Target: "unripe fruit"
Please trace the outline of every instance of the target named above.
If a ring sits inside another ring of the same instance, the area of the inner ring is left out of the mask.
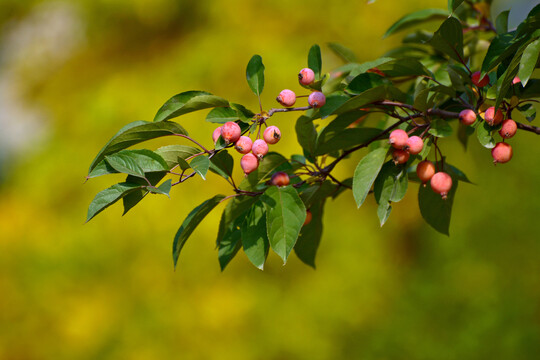
[[[242,169],[246,175],[247,175],[257,169],[259,164],[258,158],[254,155],[250,153],[249,153],[242,156],[240,164]]]
[[[433,191],[441,195],[444,200],[446,200],[448,193],[452,187],[452,178],[447,173],[443,172],[436,172],[430,180],[430,184]]]
[[[324,94],[321,92],[315,91],[310,94],[308,98],[308,104],[313,107],[315,108],[319,108],[323,106],[326,102],[326,98]]]
[[[400,149],[394,149],[392,153],[392,157],[395,164],[403,164],[407,162],[409,158],[409,154],[407,151]]]
[[[420,153],[422,151],[423,147],[423,139],[418,136],[411,136],[413,137],[409,137],[406,143],[406,148],[409,154],[415,155]]]
[[[217,128],[213,131],[212,138],[214,143],[216,143],[218,139],[221,134],[221,130],[222,128],[221,126]]]
[[[312,214],[310,210],[306,210],[306,216],[303,226],[305,226],[309,224],[311,222],[312,218]]]
[[[434,164],[430,161],[428,160],[424,160],[420,162],[419,162],[416,169],[417,176],[424,185],[432,178],[436,171]]]
[[[261,160],[263,156],[267,154],[269,150],[268,145],[265,141],[261,139],[258,139],[253,142],[252,149],[252,153],[258,157]]]
[[[486,123],[487,123],[491,126],[493,126],[497,125],[502,122],[503,118],[503,114],[501,110],[499,108],[495,113],[495,108],[493,107],[489,107],[485,112],[484,116]]]
[[[473,110],[469,109],[464,109],[466,110],[461,111],[459,115],[459,120],[460,118],[461,123],[467,126],[472,125],[476,120],[476,114]]]
[[[396,129],[391,132],[389,138],[389,142],[393,147],[397,149],[401,149],[407,145],[408,135],[404,130],[400,129]]]
[[[492,156],[494,160],[494,164],[499,163],[505,163],[511,160],[513,153],[512,147],[508,144],[506,143],[500,142],[496,144],[496,145],[491,151]]]
[[[284,186],[288,185],[290,181],[289,176],[287,173],[283,172],[277,172],[273,174],[271,178],[271,184],[277,186]]]
[[[239,153],[246,154],[250,152],[252,148],[252,141],[249,137],[245,136],[241,136],[236,142],[235,144],[235,148]]]
[[[315,75],[312,69],[308,68],[305,68],[300,71],[298,76],[299,82],[303,85],[309,85],[314,82],[315,76]]]
[[[275,126],[270,126],[264,131],[263,135],[264,141],[268,144],[275,144],[280,140],[281,136],[280,130]]]
[[[294,92],[290,90],[286,89],[285,89],[280,92],[280,93],[276,99],[280,104],[286,107],[290,107],[294,105],[296,100],[296,96]]]
[[[499,129],[499,133],[503,138],[507,139],[513,137],[517,131],[517,125],[515,121],[511,119],[507,119],[502,122],[502,125],[500,131]]]
[[[241,135],[241,129],[239,125],[237,123],[233,122],[226,122],[222,127],[221,131],[221,135],[224,140],[225,140],[227,144],[236,142],[240,137]]]
[[[481,72],[480,71],[476,71],[478,72],[473,73],[471,77],[473,84],[478,87],[484,87],[489,84],[489,79],[488,75],[485,75],[481,80],[480,77]]]

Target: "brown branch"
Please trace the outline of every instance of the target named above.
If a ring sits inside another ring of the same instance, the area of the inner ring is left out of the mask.
[[[525,124],[518,122],[516,122],[518,129],[519,129],[535,133],[536,134],[540,135],[540,127],[533,126],[531,125]]]
[[[267,117],[271,117],[274,113],[279,112],[284,112],[299,111],[303,111],[308,110],[312,108],[311,106],[304,106],[306,107],[287,108],[273,108],[268,111],[268,113]]]

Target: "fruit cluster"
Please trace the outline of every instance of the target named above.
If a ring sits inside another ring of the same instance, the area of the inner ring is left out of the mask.
[[[275,100],[283,106],[288,107],[292,107],[296,102],[297,95],[293,91],[288,89],[283,89],[279,94]],[[326,97],[322,92],[318,91],[312,91],[308,98],[308,102],[309,106],[315,108],[319,108],[326,104]],[[315,80],[315,75],[313,70],[309,68],[303,68],[299,73],[298,78],[300,84],[307,87],[313,84]]]

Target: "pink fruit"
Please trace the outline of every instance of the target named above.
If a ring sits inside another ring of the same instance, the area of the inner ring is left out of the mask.
[[[263,156],[267,154],[269,150],[268,145],[265,141],[261,139],[258,139],[253,142],[252,149],[252,153],[258,157],[261,160]]]
[[[290,107],[294,105],[296,100],[296,96],[294,92],[290,90],[286,89],[282,90],[276,99],[280,104],[286,107]]]
[[[436,171],[434,164],[430,161],[428,160],[424,160],[420,162],[419,162],[417,166],[416,171],[418,177],[424,185],[432,178]]]
[[[264,141],[268,144],[275,144],[280,140],[281,136],[280,129],[275,126],[270,126],[264,131],[263,135]]]
[[[315,108],[319,108],[323,106],[325,104],[326,100],[325,95],[321,92],[315,91],[310,94],[308,98],[308,104],[313,107]]]
[[[400,129],[396,129],[391,132],[389,138],[389,142],[393,147],[397,149],[401,149],[407,145],[408,135],[404,130]]]
[[[239,125],[237,123],[233,122],[226,122],[222,127],[221,131],[221,135],[222,137],[228,144],[236,142],[240,137],[241,135],[241,129]]]
[[[507,139],[513,137],[517,131],[517,125],[515,121],[511,119],[507,119],[502,122],[501,130],[500,128],[499,133],[503,138]]]
[[[214,143],[216,143],[218,139],[221,134],[221,130],[222,128],[221,126],[217,128],[213,131],[212,138]]]
[[[251,153],[249,153],[242,156],[240,164],[242,169],[246,175],[247,175],[252,172],[258,168],[259,162],[257,157]]]
[[[496,144],[496,146],[492,149],[491,153],[495,164],[498,163],[505,163],[511,160],[513,153],[512,147],[508,144],[506,143],[500,142]]]
[[[437,172],[431,177],[430,184],[433,191],[441,195],[443,199],[446,199],[448,194],[452,187],[452,178],[447,173],[443,172]]]
[[[473,84],[478,87],[484,87],[489,84],[489,78],[486,74],[481,80],[480,77],[481,72],[479,71],[475,72],[474,72],[471,77]]]
[[[466,110],[461,111],[459,115],[459,120],[460,118],[461,123],[468,126],[473,124],[476,120],[476,114],[473,110],[469,109],[464,109]]]
[[[422,151],[423,147],[423,139],[418,136],[411,136],[413,137],[409,137],[406,143],[406,147],[408,150],[409,154],[414,155],[418,154]]]
[[[521,82],[520,78],[517,76],[515,77],[514,78],[512,82],[512,84],[516,84]]]
[[[392,153],[392,157],[395,164],[403,164],[407,162],[409,158],[409,154],[407,151],[400,149],[394,149]]]
[[[300,71],[298,76],[299,82],[303,85],[309,85],[314,82],[315,76],[315,75],[312,69],[308,68],[305,68]]]
[[[502,122],[503,118],[503,114],[499,108],[495,113],[495,109],[494,107],[490,107],[485,111],[485,115],[484,115],[486,123],[487,123],[491,126],[493,126],[497,125]]]
[[[252,141],[249,137],[245,136],[241,136],[236,142],[235,144],[235,148],[239,153],[246,154],[250,152],[252,148]]]
[[[289,176],[287,173],[283,172],[277,172],[273,174],[271,178],[271,184],[277,186],[284,186],[288,185],[290,181]]]

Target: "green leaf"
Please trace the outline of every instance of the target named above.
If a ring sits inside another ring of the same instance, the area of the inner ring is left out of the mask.
[[[394,33],[407,28],[418,25],[427,21],[438,19],[444,19],[448,17],[448,12],[443,9],[423,9],[406,15],[393,24],[386,32],[383,36],[383,39]]]
[[[452,177],[460,181],[466,182],[472,184],[472,183],[464,173],[460,170],[454,166],[449,164],[450,163],[445,162],[444,165],[445,169],[448,173],[452,175]]]
[[[308,55],[308,67],[314,71],[315,75],[315,79],[318,80],[321,78],[322,63],[322,59],[321,52],[319,45],[315,44],[310,49]]]
[[[108,155],[112,154],[144,141],[168,135],[179,134],[187,135],[187,132],[177,123],[166,121],[157,123],[142,121],[136,121],[125,126],[109,140],[109,141],[99,152],[90,165],[89,173]]]
[[[435,49],[447,55],[453,59],[461,63],[463,62],[463,31],[462,26],[459,20],[453,17],[448,17],[435,33],[432,38],[428,43]]]
[[[106,163],[107,173],[115,173],[119,172],[129,174],[135,176],[145,178],[145,173],[152,172],[158,172],[170,170],[169,169],[166,162],[159,154],[149,150],[144,149],[142,150],[123,150],[114,154],[106,156],[102,163]],[[95,176],[96,171],[101,174],[101,163],[89,174],[89,178]]]
[[[342,105],[333,112],[333,114],[342,114],[346,112],[359,109],[363,107],[376,101],[384,100],[387,94],[385,86],[380,86],[368,90],[359,95],[355,96],[348,100]]]
[[[406,193],[408,186],[407,170],[402,166],[396,166],[392,161],[388,161],[383,166],[374,184],[374,195],[376,200],[379,205],[377,213],[380,221],[380,226],[382,227],[389,217],[391,210],[391,202],[397,202],[403,199]]]
[[[206,121],[214,123],[218,123],[222,124],[230,121],[235,122],[233,121],[241,120],[239,115],[238,115],[237,111],[229,107],[219,107],[211,110],[206,117]]]
[[[382,167],[387,153],[388,149],[385,145],[385,147],[378,148],[370,152],[361,159],[356,168],[354,173],[352,191],[358,208],[362,205],[366,198],[370,190],[372,185],[380,171]]]
[[[86,222],[90,221],[96,215],[125,196],[134,191],[143,187],[136,183],[129,183],[125,182],[123,183],[116,184],[98,193],[93,200],[89,206],[87,216]]]
[[[306,217],[306,210],[304,205],[297,192],[292,186],[279,187],[273,186],[268,188],[264,193],[261,198],[265,205],[266,209],[267,229],[268,238],[272,248],[283,260],[285,264],[288,257],[294,247],[300,231]]]
[[[530,122],[534,120],[536,117],[536,111],[535,107],[531,104],[525,104],[521,106],[519,106],[517,107],[518,111]]]
[[[385,78],[377,74],[373,73],[364,73],[355,77],[349,84],[346,89],[348,93],[356,95],[363,93],[365,91],[375,87],[383,85],[388,82]]]
[[[119,172],[138,177],[145,178],[144,172],[134,159],[126,154],[122,154],[118,153],[108,156],[106,156],[105,159],[109,165]]]
[[[313,120],[309,117],[304,115],[298,118],[295,127],[298,142],[302,147],[307,154],[313,154],[315,150],[317,138],[317,133],[313,124]]]
[[[350,78],[353,78],[360,74],[364,73],[369,70],[377,67],[383,64],[397,60],[391,57],[382,57],[375,60],[366,62],[359,64],[348,64],[350,67],[350,75],[349,73]]]
[[[453,131],[451,126],[449,125],[448,121],[441,119],[436,119],[431,122],[430,130],[429,128],[428,133],[433,135],[437,137],[446,137],[451,135]]]
[[[322,143],[319,143],[315,152],[315,156],[319,156],[338,150],[346,149],[358,145],[362,144],[375,138],[380,135],[381,131],[380,129],[372,128],[352,128],[350,129],[346,129],[338,133],[333,137]]]
[[[262,62],[262,59],[260,55],[254,55],[250,60],[247,66],[246,73],[247,82],[253,93],[259,97],[263,90],[264,86],[264,72],[265,68]]]
[[[530,78],[538,61],[539,56],[540,52],[540,39],[537,39],[529,44],[525,49],[521,58],[519,67],[518,76],[520,79],[523,86],[525,86]]]
[[[382,64],[378,68],[388,77],[420,76],[422,75],[431,76],[430,72],[429,72],[421,62],[415,59],[411,58],[404,58],[402,59],[396,60]]]
[[[277,171],[286,171],[292,168],[289,162],[285,157],[278,153],[271,152],[266,155],[263,158],[259,163],[259,167],[254,171],[248,175],[248,177],[243,180],[240,186],[241,189],[246,190],[250,190],[254,189],[254,187],[270,178],[273,173]]]
[[[190,163],[190,167],[197,173],[205,180],[206,180],[206,175],[210,167],[210,161],[207,156],[196,156]]]
[[[492,40],[482,64],[482,75],[490,71],[507,58],[514,54],[521,44],[522,43],[521,39],[515,39],[513,33],[504,33],[498,35]]]
[[[173,258],[174,266],[176,267],[179,255],[185,243],[199,224],[214,207],[218,205],[225,196],[223,195],[217,195],[212,198],[205,201],[190,212],[180,227],[175,236],[173,244]]]
[[[269,251],[269,242],[266,230],[266,216],[264,204],[259,201],[254,204],[248,212],[244,222],[241,227],[241,238],[244,251],[253,265],[262,270],[264,269],[264,265]]]
[[[310,223],[302,227],[298,239],[294,248],[296,254],[299,259],[306,264],[314,268],[315,268],[315,258],[322,237],[323,227],[323,213],[325,201],[323,200],[312,205],[309,209],[312,215],[312,219]]]
[[[219,244],[218,258],[220,266],[222,272],[228,264],[234,257],[242,246],[240,225],[244,219],[236,219],[233,223],[229,224],[227,230]]]
[[[503,34],[508,32],[508,24],[509,10],[505,10],[507,11],[502,11],[497,17],[495,21],[495,26],[497,34]]]
[[[168,179],[159,186],[157,187],[149,186],[145,187],[152,193],[165,195],[170,198],[169,194],[172,187],[172,180]]]
[[[184,160],[194,155],[198,154],[202,152],[201,150],[195,147],[183,145],[169,145],[158,148],[155,152],[159,155],[165,160],[167,164],[168,170],[179,164],[179,159]]]
[[[454,12],[463,2],[463,0],[448,0],[448,11],[450,12]]]
[[[348,112],[338,116],[333,120],[319,133],[318,137],[317,142],[322,144],[332,138],[345,129],[354,122],[361,118],[368,113],[364,111],[359,110],[355,111]]]
[[[228,101],[220,97],[216,96],[204,91],[187,91],[176,95],[171,98],[159,109],[154,118],[154,122],[159,122],[171,119],[190,112],[213,107],[224,107],[229,105]]]
[[[227,179],[232,176],[233,169],[234,165],[234,160],[232,156],[226,150],[222,150],[212,157],[210,161],[210,170],[215,173]]]
[[[492,135],[492,131],[493,129],[485,122],[483,122],[478,125],[477,130],[477,137],[481,145],[489,149],[495,147],[495,141]]]
[[[449,235],[449,227],[454,196],[458,186],[458,181],[453,181],[453,185],[448,195],[446,201],[442,199],[441,195],[434,192],[429,185],[424,187],[423,185],[419,187],[418,201],[420,210],[422,216],[429,225],[442,234]]]
[[[229,228],[238,217],[242,218],[239,220],[243,221],[244,217],[241,215],[244,213],[257,201],[259,197],[245,196],[240,197],[234,197],[229,200],[221,216],[216,243],[218,246],[222,240],[226,238],[226,234]]]
[[[328,180],[323,181],[325,182],[320,183],[310,186],[301,192],[300,196],[305,206],[309,209],[315,204],[324,201],[328,197],[334,194],[338,187],[337,185]]]
[[[124,209],[123,216],[131,209],[136,205],[147,195],[149,191],[147,190],[148,182],[144,179],[139,178],[128,175],[125,182],[128,183],[138,184],[142,187],[134,191],[130,192],[126,195],[122,197]],[[158,184],[167,174],[167,172],[151,172],[146,174],[146,179],[154,186]]]
[[[320,118],[324,119],[333,114],[335,110],[342,106],[346,102],[350,99],[350,96],[344,95],[342,92],[338,93],[332,94],[326,97],[326,103],[319,110]]]
[[[352,50],[348,48],[341,44],[333,42],[331,42],[327,44],[330,49],[338,56],[347,63],[356,62],[357,60],[356,56]]]
[[[252,111],[243,106],[244,105],[234,103],[230,103],[231,108],[235,110],[241,121],[245,123],[249,123],[255,115]]]

